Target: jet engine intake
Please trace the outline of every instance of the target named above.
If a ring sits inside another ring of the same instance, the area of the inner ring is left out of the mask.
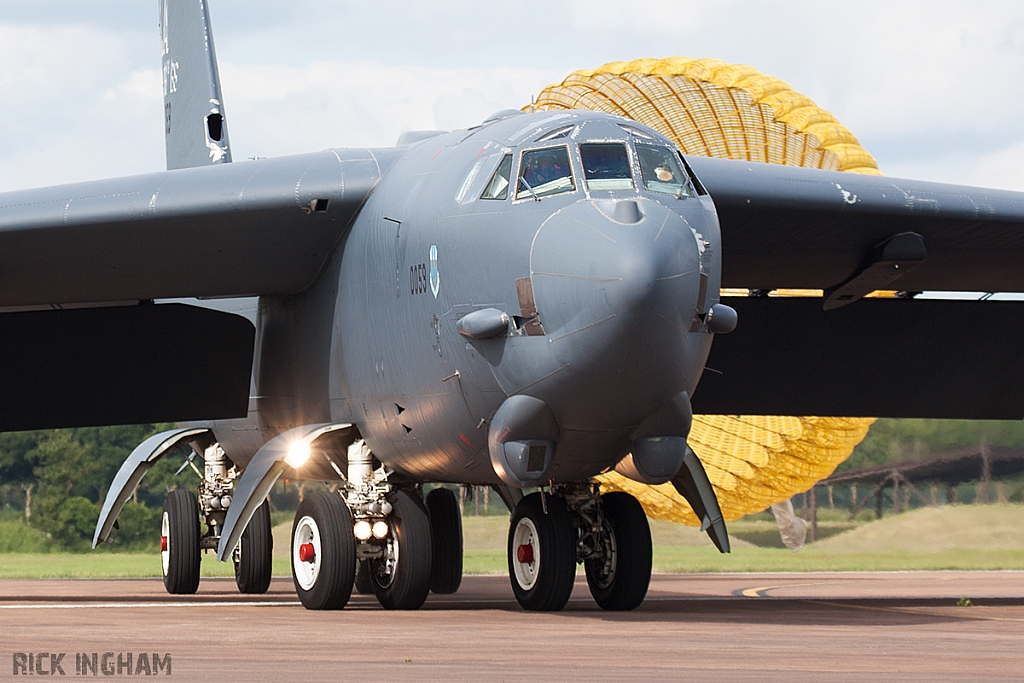
[[[683,459],[688,447],[685,437],[645,437],[633,441],[632,451],[623,458],[615,467],[615,471],[628,478],[643,483],[653,485],[666,483],[674,477],[683,465]]]
[[[491,422],[488,438],[488,444],[492,466],[497,475],[508,485],[520,489],[546,482],[555,454],[555,447],[559,432],[559,425],[549,406],[542,400],[528,396],[516,395],[508,398],[497,411]]]

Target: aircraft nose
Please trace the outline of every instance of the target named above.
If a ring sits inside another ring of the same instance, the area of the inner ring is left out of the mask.
[[[531,254],[531,274],[536,306],[555,365],[559,368],[556,381],[546,383],[545,393],[566,395],[548,397],[565,427],[584,429],[607,428],[641,418],[682,391],[691,391],[698,378],[708,335],[689,333],[701,293],[701,250],[696,233],[682,216],[649,199],[612,202],[583,201],[566,208],[550,217],[536,234]]]

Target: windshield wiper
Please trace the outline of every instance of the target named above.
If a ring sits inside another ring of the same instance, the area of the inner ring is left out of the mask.
[[[527,182],[523,176],[520,176],[519,180],[525,185],[530,194],[535,200],[539,202],[540,198],[535,192],[528,182]]]

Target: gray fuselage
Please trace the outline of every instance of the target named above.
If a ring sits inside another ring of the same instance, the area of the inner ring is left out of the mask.
[[[546,401],[557,418],[559,433],[551,480],[580,481],[610,468],[627,453],[634,428],[682,392],[693,395],[713,340],[699,316],[719,299],[721,253],[718,221],[710,197],[698,195],[690,181],[677,193],[667,192],[640,163],[637,146],[648,145],[678,155],[671,143],[654,132],[620,118],[586,111],[511,115],[472,129],[436,136],[404,149],[376,153],[383,175],[315,285],[299,296],[260,298],[257,320],[257,346],[249,418],[215,423],[215,434],[235,461],[244,464],[265,440],[293,426],[325,422],[353,422],[382,463],[414,480],[498,484],[487,454],[488,422],[507,397],[522,394]],[[571,178],[548,196],[521,181],[524,151],[563,148],[571,166]],[[625,145],[631,179],[608,180],[582,163],[580,144]],[[458,319],[480,309],[496,309],[510,316],[508,330],[492,338],[471,339],[456,332]],[[492,199],[494,176],[508,155],[512,160],[505,197]],[[322,466],[309,477],[334,477]]]

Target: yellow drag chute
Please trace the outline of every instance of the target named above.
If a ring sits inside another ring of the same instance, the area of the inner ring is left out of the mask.
[[[677,57],[660,60],[649,59],[610,63],[594,70],[574,72],[561,83],[543,88],[533,105],[536,110],[586,109],[620,115],[649,126],[675,142],[684,153],[698,155],[881,175],[873,158],[838,120],[782,81],[744,65],[732,65],[718,60]],[[865,436],[874,419],[771,416],[697,415],[688,442],[700,458],[715,489],[726,521],[757,512],[806,490],[833,472]],[[683,497],[670,485],[646,486],[611,472],[599,477],[604,489],[627,491],[638,498],[649,516],[695,526],[701,524]],[[783,296],[821,296],[821,292],[780,290],[771,294]],[[731,290],[722,294],[742,295],[746,292]]]

